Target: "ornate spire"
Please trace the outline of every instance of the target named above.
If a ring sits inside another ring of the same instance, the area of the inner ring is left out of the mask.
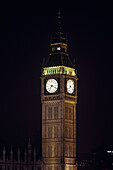
[[[34,147],[34,154],[33,152],[34,158],[34,162],[36,162],[36,149]]]
[[[5,163],[5,156],[6,150],[4,145],[3,152],[3,160]]]
[[[27,152],[25,148],[24,157],[25,162],[27,162]]]
[[[17,157],[19,163],[20,161],[20,148],[18,148]]]
[[[4,145],[3,150],[3,154],[5,154],[6,150]]]
[[[29,135],[28,147],[29,146],[31,146],[30,137]]]
[[[53,35],[52,33],[51,39],[50,50],[50,54],[47,61],[46,61],[44,65],[45,65],[44,67],[58,66],[62,66],[63,65],[68,67],[72,67],[72,68],[74,67],[70,60],[68,53],[68,42],[66,37],[63,33],[61,25],[61,14],[60,9],[57,14],[57,28],[55,33]]]
[[[59,33],[59,35],[64,34],[62,33],[61,22],[61,15],[60,8],[57,15],[57,33]]]
[[[51,41],[53,42],[51,43],[61,43],[59,42],[63,43],[66,43],[67,45],[67,40],[65,36],[64,37],[61,25],[61,14],[60,10],[58,10],[57,17],[57,28],[55,33],[52,37]]]
[[[28,161],[30,164],[31,158],[31,145],[30,138],[29,136],[28,148]]]
[[[12,146],[10,152],[10,158],[12,162],[13,156],[13,151]]]
[[[59,8],[58,13],[58,19],[62,18],[61,17],[61,13]]]

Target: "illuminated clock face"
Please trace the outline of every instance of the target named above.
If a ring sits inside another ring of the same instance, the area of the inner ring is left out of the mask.
[[[55,93],[57,91],[58,87],[58,82],[54,79],[48,79],[46,85],[46,90],[50,93]]]
[[[67,92],[70,94],[72,94],[74,91],[74,81],[70,79],[67,81],[67,86],[66,84],[67,88]]]

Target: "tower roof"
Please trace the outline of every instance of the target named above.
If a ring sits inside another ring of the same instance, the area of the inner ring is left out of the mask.
[[[65,66],[74,68],[74,65],[72,64],[68,54],[68,42],[66,36],[64,36],[61,25],[61,13],[59,9],[57,17],[57,28],[55,34],[52,35],[51,39],[50,50],[50,54],[46,62],[42,64],[45,64],[42,66],[46,67],[59,66]]]
[[[62,54],[58,53],[60,54],[53,54],[49,56],[45,64],[46,67],[57,66],[63,66],[61,65],[74,68],[73,64],[72,64],[70,59],[68,55]]]

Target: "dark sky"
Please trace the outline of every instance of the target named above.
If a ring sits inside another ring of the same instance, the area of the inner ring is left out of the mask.
[[[70,1],[67,3],[56,1],[46,4],[43,2],[39,4],[37,0],[37,4],[33,3],[21,4],[9,3],[11,4],[3,4],[0,17],[0,38],[1,42],[0,55],[0,139],[1,147],[3,143],[15,146],[22,146],[26,144],[30,135],[33,141],[37,133],[37,138],[40,142],[41,113],[40,92],[40,81],[42,58],[44,57],[48,58],[50,42],[50,35],[56,30],[57,20],[57,12],[60,7],[62,16],[62,25],[63,31],[67,36],[69,43],[69,51],[71,60],[76,59],[76,68],[78,71],[78,102],[77,109],[78,123],[77,121],[78,129],[78,152],[90,152],[97,147],[107,145],[113,144],[113,72],[112,43],[112,5],[108,2],[98,1],[90,2],[81,1],[74,4]]]

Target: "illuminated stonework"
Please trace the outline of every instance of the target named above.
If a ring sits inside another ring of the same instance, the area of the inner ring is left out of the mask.
[[[74,66],[71,62],[68,55],[68,49],[67,41],[62,32],[61,33],[60,21],[58,21],[58,28],[54,38],[50,46],[50,54],[42,70],[41,81],[41,91],[42,113],[42,154],[43,170],[77,170],[76,155],[76,115],[77,93],[77,75]],[[55,82],[47,84],[50,80]],[[58,20],[60,17],[58,14]]]
[[[55,43],[51,44],[52,53],[53,52],[62,50],[62,52],[67,52],[67,44],[61,43]],[[51,53],[50,54],[51,56]]]
[[[77,81],[77,76],[68,75],[62,74],[59,75],[53,74],[55,80],[58,75],[60,80],[59,83],[60,92],[56,94],[51,94],[45,95],[44,91],[45,87],[44,81],[45,79],[50,77],[51,75],[41,76],[42,87],[41,97],[42,101],[42,157],[44,165],[45,170],[63,170],[64,167],[65,169],[66,170],[77,170],[76,163],[76,114],[77,94],[77,83],[74,84],[75,91],[76,91],[75,95],[69,94],[66,93],[66,86],[67,80],[73,79],[76,83]]]
[[[75,76],[76,75],[75,70],[76,69],[64,66],[54,66],[52,67],[47,67],[43,68],[43,73],[41,74],[46,75],[62,74],[65,74]]]

